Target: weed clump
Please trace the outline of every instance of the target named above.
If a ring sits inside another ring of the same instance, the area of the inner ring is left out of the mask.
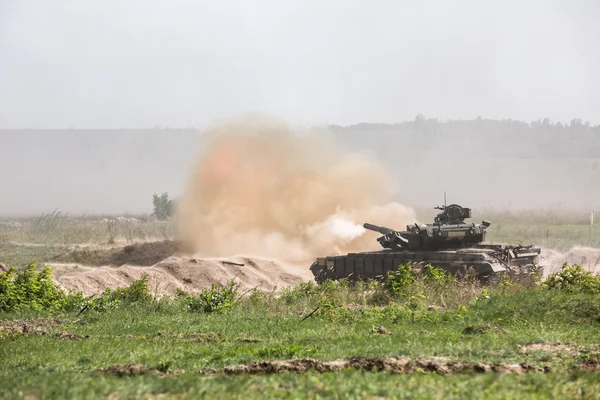
[[[67,294],[53,283],[51,269],[46,265],[40,273],[36,269],[36,265],[32,262],[20,275],[13,266],[8,272],[0,274],[0,312],[11,312],[27,310],[40,311],[70,311],[82,305],[84,300],[80,293],[74,294]]]
[[[596,275],[584,270],[580,265],[576,264],[571,266],[567,263],[564,263],[561,270],[549,276],[543,285],[549,289],[559,289],[571,292],[579,292],[591,294],[600,294],[600,276]]]
[[[113,290],[107,288],[98,298],[90,300],[87,306],[92,310],[101,312],[116,308],[119,306],[125,306],[133,304],[146,304],[153,301],[154,297],[150,294],[148,284],[149,276],[145,273],[141,278],[135,281],[128,287],[120,287]]]
[[[408,295],[415,295],[415,289],[421,292],[426,291],[431,292],[451,288],[457,283],[457,279],[442,269],[431,265],[427,265],[421,268],[414,268],[410,265],[400,265],[397,270],[388,272],[384,285],[391,297],[402,297]]]
[[[210,313],[214,312],[221,313],[232,310],[236,302],[236,293],[237,295],[239,285],[233,281],[229,281],[225,287],[219,288],[213,283],[210,288],[202,290],[198,296],[193,296],[181,291],[178,292],[179,297],[183,298],[187,305],[190,311]]]
[[[432,309],[440,308],[444,309],[453,308],[466,304],[479,296],[484,289],[480,282],[468,277],[458,279],[442,269],[431,265],[427,265],[423,267],[414,267],[410,265],[401,265],[397,270],[388,272],[382,286],[391,300],[405,305],[414,310],[427,308]]]
[[[22,273],[18,273],[13,266],[8,272],[0,274],[0,312],[35,311],[53,313],[88,309],[101,312],[123,305],[130,305],[136,303],[148,303],[154,301],[154,297],[150,294],[148,284],[149,276],[145,274],[140,279],[135,281],[128,287],[119,288],[112,290],[108,288],[97,298],[84,298],[81,292],[71,293],[66,293],[52,281],[52,270],[46,265],[41,271],[37,271],[36,266],[32,262]]]

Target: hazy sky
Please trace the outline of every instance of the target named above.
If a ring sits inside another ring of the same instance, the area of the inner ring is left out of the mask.
[[[543,117],[568,122],[574,117],[600,124],[600,2],[595,0],[535,1],[368,1],[334,0],[308,1],[257,0],[251,1],[51,0],[0,0],[0,128],[103,128],[168,126],[173,127],[203,127],[210,121],[252,111],[269,113],[299,124],[378,122],[396,122],[413,119],[418,112],[430,117],[459,119],[479,117],[535,120]]]

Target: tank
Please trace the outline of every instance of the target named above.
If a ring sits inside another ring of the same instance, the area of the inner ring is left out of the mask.
[[[464,222],[471,217],[471,209],[455,204],[433,207],[441,211],[436,216],[433,223],[408,225],[405,231],[400,231],[367,223],[363,225],[365,229],[379,233],[381,236],[376,239],[383,249],[378,251],[354,253],[343,255],[320,257],[309,267],[318,284],[326,280],[337,280],[341,278],[358,279],[379,279],[385,277],[389,271],[396,270],[400,265],[407,264],[419,266],[431,265],[442,269],[455,276],[471,275],[481,280],[488,280],[495,276],[505,274],[529,274],[539,269],[539,257],[541,249],[533,245],[513,245],[493,243],[485,243],[486,230],[492,223],[484,220],[480,224]]]

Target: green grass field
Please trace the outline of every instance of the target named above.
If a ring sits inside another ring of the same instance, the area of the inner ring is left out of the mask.
[[[84,300],[61,303],[43,283],[20,292],[0,283],[7,295],[0,297],[0,306],[9,298],[21,299],[0,315],[0,397],[9,398],[293,398],[471,398],[475,393],[477,398],[598,398],[600,394],[600,279],[572,268],[548,285],[533,281],[517,283],[506,280],[487,288],[473,281],[447,281],[440,276],[418,275],[406,281],[407,274],[396,275],[396,287],[389,283],[352,286],[342,283],[304,284],[277,294],[254,291],[242,297],[238,293],[215,289],[196,298],[182,294],[174,298],[153,299],[142,284],[103,297],[83,309]],[[307,358],[323,361],[347,359],[382,359],[390,356],[408,360],[413,367],[403,373],[346,368],[336,372],[298,371],[273,373],[267,369],[260,373],[224,373],[223,367],[272,360],[297,360]],[[505,364],[528,369],[523,374],[480,371]],[[457,363],[467,367],[446,374],[439,368]],[[136,375],[117,376],[131,364],[139,366]],[[427,360],[435,367],[419,367],[418,360]],[[50,298],[43,308],[36,301]],[[29,282],[42,282],[35,275]],[[114,372],[107,375],[101,369]]]

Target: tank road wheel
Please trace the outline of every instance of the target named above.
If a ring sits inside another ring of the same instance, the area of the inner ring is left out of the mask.
[[[324,266],[320,266],[316,260],[311,266],[310,269],[313,274],[316,283],[319,284],[323,283],[326,279],[325,278],[326,274],[326,270]]]

